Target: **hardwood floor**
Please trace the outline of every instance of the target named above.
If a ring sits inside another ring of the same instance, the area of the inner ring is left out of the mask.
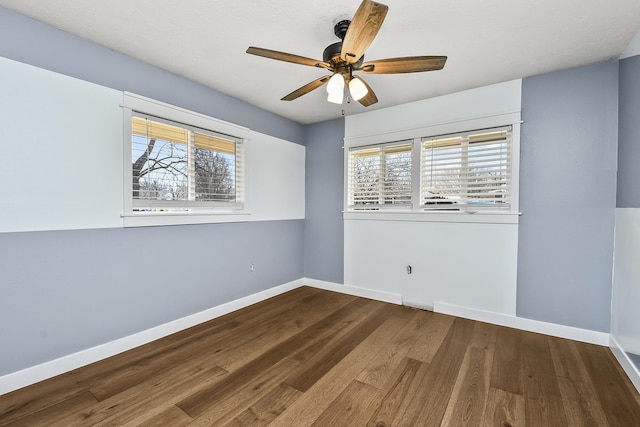
[[[0,396],[0,426],[111,426],[134,425],[159,426],[466,426],[640,426],[640,397],[607,348],[571,341],[311,288],[303,287],[113,357],[5,395]]]

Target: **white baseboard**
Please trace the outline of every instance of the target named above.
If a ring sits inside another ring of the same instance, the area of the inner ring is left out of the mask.
[[[0,395],[4,394],[109,357],[240,309],[304,285],[331,291],[397,304],[403,304],[403,295],[382,291],[307,278],[301,278],[194,314],[154,327],[144,331],[12,373],[0,377]],[[610,337],[608,333],[604,333],[483,311],[457,306],[436,301],[433,308],[436,312],[524,330],[606,346],[610,345]],[[640,375],[628,358],[618,347],[611,346],[612,350],[636,387],[640,390]],[[611,337],[611,344],[616,342]]]
[[[15,372],[0,376],[0,395],[4,394],[55,376],[115,355],[196,325],[210,320],[299,287],[303,284],[303,280],[299,279],[294,281],[281,285],[226,303],[214,307],[125,337],[34,366]]]
[[[618,342],[613,335],[611,335],[609,347],[610,347],[614,355],[629,378],[635,387],[640,394],[640,371],[636,365],[631,361],[626,352],[622,350]]]
[[[434,311],[436,312],[479,321],[548,335],[563,338],[604,346],[609,346],[609,334],[607,333],[594,331],[540,321],[484,311],[458,306],[436,301],[434,303]]]
[[[353,286],[318,280],[314,279],[305,278],[301,279],[303,285],[306,285],[317,288],[346,294],[356,296],[387,302],[400,305],[403,303],[402,295],[388,292]]]

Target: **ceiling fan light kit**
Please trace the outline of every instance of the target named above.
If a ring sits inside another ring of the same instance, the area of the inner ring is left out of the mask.
[[[344,88],[345,84],[343,76],[340,74],[334,74],[329,80],[327,84],[327,90],[328,96],[327,101],[338,104],[342,104],[343,100]]]
[[[327,91],[329,94],[333,94],[338,92],[342,93],[344,89],[345,82],[343,77],[341,74],[335,73],[329,80],[327,84]]]
[[[345,78],[342,74],[336,73],[328,80],[326,91],[327,89],[328,96],[327,101],[338,104],[342,104],[344,97]],[[349,79],[348,87],[350,95],[353,100],[358,101],[368,93],[368,89],[360,78],[356,76]]]
[[[354,76],[349,83],[349,91],[351,96],[353,100],[358,101],[364,97],[368,92],[367,88],[359,77]]]
[[[372,74],[394,74],[420,72],[439,70],[444,67],[447,56],[425,56],[403,57],[364,62],[364,52],[370,45],[380,29],[388,10],[388,6],[371,0],[363,0],[351,21],[342,19],[334,25],[334,34],[342,40],[325,47],[322,61],[277,51],[249,46],[247,53],[272,59],[330,70],[334,75],[319,78],[299,88],[282,98],[282,100],[291,101],[327,83],[328,101],[339,104],[343,103],[345,81],[348,82],[350,97],[366,107],[378,102],[376,95],[363,78],[353,75],[354,70]]]
[[[334,93],[329,93],[327,99],[327,101],[335,104],[342,104],[343,102],[343,92],[338,92]]]

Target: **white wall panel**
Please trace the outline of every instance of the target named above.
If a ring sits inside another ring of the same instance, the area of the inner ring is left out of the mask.
[[[122,226],[122,129],[121,92],[0,57],[0,172],[0,232],[15,231],[115,227]]]
[[[612,318],[611,333],[624,351],[640,355],[640,256],[640,208],[617,208],[616,213],[615,247],[614,262],[614,279],[612,301]]]
[[[521,108],[521,79],[507,82],[491,85],[387,108],[367,112],[346,117],[345,126],[345,138],[351,138],[397,132],[417,128],[509,113],[519,112]]]
[[[517,223],[501,224],[456,222],[454,215],[442,222],[428,221],[425,215],[420,221],[399,220],[345,219],[345,284],[401,294],[406,304],[433,307],[434,301],[479,310],[516,316],[516,292],[518,229]],[[436,129],[442,133],[520,122],[522,80],[502,83],[347,117],[345,127],[345,145],[375,143],[423,136],[424,129]],[[412,275],[405,272],[407,264],[413,267]],[[500,122],[490,125],[492,119]],[[512,121],[504,122],[506,116]]]
[[[406,304],[433,307],[434,301],[508,315],[515,315],[516,290],[517,224],[449,223],[360,220],[345,220],[345,284],[401,294]],[[407,265],[412,265],[412,275],[406,272]]]
[[[122,92],[4,58],[0,58],[0,184],[0,232],[123,227],[123,131]],[[247,149],[247,199],[250,215],[217,217],[222,221],[252,221],[302,219],[305,214],[305,146],[257,132],[250,132]],[[176,220],[180,223],[211,222],[211,217],[194,216]],[[153,219],[128,217],[129,225],[154,225]],[[165,224],[165,219],[157,217],[158,224]]]
[[[303,219],[305,215],[305,147],[300,145],[267,135],[255,132],[251,132],[250,140],[247,146],[248,207],[251,221],[266,220]]]

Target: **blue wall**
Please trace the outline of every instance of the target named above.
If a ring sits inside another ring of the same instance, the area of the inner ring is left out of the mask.
[[[620,60],[619,117],[618,177],[617,198],[617,214],[615,262],[611,333],[620,347],[627,352],[636,369],[640,372],[640,337],[639,333],[640,279],[637,248],[640,248],[640,166],[640,73],[640,55]]]
[[[300,220],[162,227],[14,233],[0,233],[0,271],[2,275],[0,290],[0,344],[0,375],[5,374],[117,339],[302,277],[303,253],[302,237],[304,222]],[[256,266],[254,272],[249,271],[251,262]]]
[[[0,376],[162,324],[193,313],[303,277],[304,273],[304,220],[209,225],[19,233],[0,233],[0,354]],[[7,10],[0,7],[0,55],[12,59],[116,89],[133,92],[247,127],[253,130],[297,143],[304,143],[306,127],[167,72]],[[255,271],[251,274],[249,266],[255,264]],[[0,103],[12,101],[0,98]]]
[[[305,126],[289,120],[153,66],[147,64],[112,50],[0,7],[0,56],[18,61],[112,88],[131,92],[204,114],[292,142],[303,143]]]
[[[112,340],[303,276],[343,283],[343,119],[304,126],[98,45],[0,8],[0,55],[116,89],[130,91],[251,128],[259,132],[306,145],[306,221],[273,221],[256,223],[0,234],[0,325],[0,342],[5,350],[0,353],[0,375]],[[520,196],[521,216],[519,238],[517,316],[607,332],[609,328],[618,128],[618,62],[610,62],[527,78],[523,82]],[[638,85],[632,85],[633,90],[620,94],[620,182],[617,205],[640,205],[637,189],[639,171],[631,159],[638,157]],[[620,87],[640,72],[638,56],[620,62]],[[193,247],[195,253],[172,253],[171,249]],[[255,263],[256,271],[250,274],[248,264]]]
[[[619,103],[620,112],[619,121],[618,175],[617,198],[617,208],[640,208],[640,73],[640,55],[620,60],[620,80]]]
[[[343,283],[344,261],[344,231],[342,215],[343,204],[344,160],[343,140],[344,136],[344,119],[337,119],[308,126],[306,137],[306,166],[305,235],[304,240],[305,250],[304,269],[306,277],[338,283]]]
[[[520,210],[517,297],[517,316],[598,331],[608,332],[610,325],[613,247],[615,215],[618,114],[618,61],[613,61],[527,78],[523,80],[520,185]]]

